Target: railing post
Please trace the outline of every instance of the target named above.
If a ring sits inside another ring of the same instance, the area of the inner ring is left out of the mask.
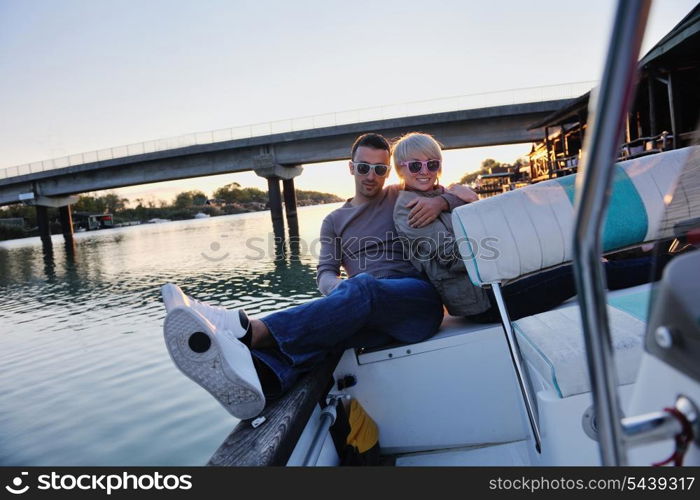
[[[512,325],[502,293],[499,283],[491,283],[492,290],[495,297],[508,347],[522,399],[534,441],[536,452],[542,453],[541,442],[541,436],[536,409],[536,405],[529,381],[527,377],[518,343],[513,331]]]
[[[672,75],[669,71],[667,78],[667,85],[670,116],[673,140],[671,149],[678,149],[679,139],[677,133],[677,123],[675,105],[674,95],[673,88],[673,80]]]

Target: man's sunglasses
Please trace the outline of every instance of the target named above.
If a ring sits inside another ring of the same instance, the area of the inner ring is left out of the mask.
[[[355,168],[355,171],[360,175],[367,175],[372,168],[375,174],[380,177],[383,177],[389,173],[390,167],[384,164],[371,164],[364,162],[352,162]]]
[[[421,171],[423,166],[426,166],[429,171],[433,172],[437,172],[440,168],[441,164],[441,160],[430,160],[424,161],[413,160],[409,161],[405,161],[400,163],[400,165],[407,167],[411,173],[418,173]]]

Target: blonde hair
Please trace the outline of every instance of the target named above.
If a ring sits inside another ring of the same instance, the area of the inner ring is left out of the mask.
[[[430,159],[437,159],[442,160],[441,145],[433,136],[425,133],[415,132],[411,132],[401,137],[393,143],[392,150],[394,168],[403,184],[402,169],[399,168],[401,163],[408,160],[415,159],[417,155],[423,155]],[[439,169],[437,178],[439,179],[443,169]]]

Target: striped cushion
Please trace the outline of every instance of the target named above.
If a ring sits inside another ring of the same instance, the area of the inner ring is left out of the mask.
[[[535,184],[458,208],[453,213],[453,222],[459,248],[473,284],[479,285],[510,280],[544,269],[572,261],[574,214],[574,184],[577,176],[569,176]],[[665,205],[672,193],[677,179],[683,167],[693,159],[700,157],[700,147],[690,147],[617,163],[615,167],[613,190],[603,233],[603,245],[605,252],[653,240],[658,237]]]

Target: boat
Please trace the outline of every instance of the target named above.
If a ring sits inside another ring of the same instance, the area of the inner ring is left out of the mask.
[[[113,215],[109,213],[103,213],[97,214],[85,212],[79,212],[79,211],[72,214],[75,223],[76,231],[81,232],[86,230],[89,231],[101,229],[107,229],[115,227]]]
[[[194,217],[196,219],[201,219],[210,218],[210,215],[202,212],[198,212]]]
[[[210,459],[209,465],[338,465],[342,459],[335,433],[346,400],[357,400],[378,426],[383,465],[403,466],[584,466],[675,464],[700,465],[700,271],[700,146],[690,146],[616,162],[618,143],[634,78],[634,67],[650,2],[620,2],[614,24],[614,33],[602,82],[592,103],[593,112],[579,173],[515,189],[456,209],[452,214],[459,249],[473,284],[493,289],[501,315],[500,324],[478,324],[447,315],[437,335],[419,344],[396,344],[370,350],[354,349],[330,356],[281,399],[269,403],[259,418],[241,421]],[[571,262],[575,265],[578,297],[548,311],[511,322],[502,293],[502,284]],[[626,289],[607,291],[603,279],[600,260],[614,252],[646,248],[650,244],[670,255],[661,278]],[[479,244],[490,237],[497,252],[483,252]]]
[[[148,219],[147,223],[160,223],[169,222],[172,220],[168,219],[157,218],[153,218],[149,220]]]

